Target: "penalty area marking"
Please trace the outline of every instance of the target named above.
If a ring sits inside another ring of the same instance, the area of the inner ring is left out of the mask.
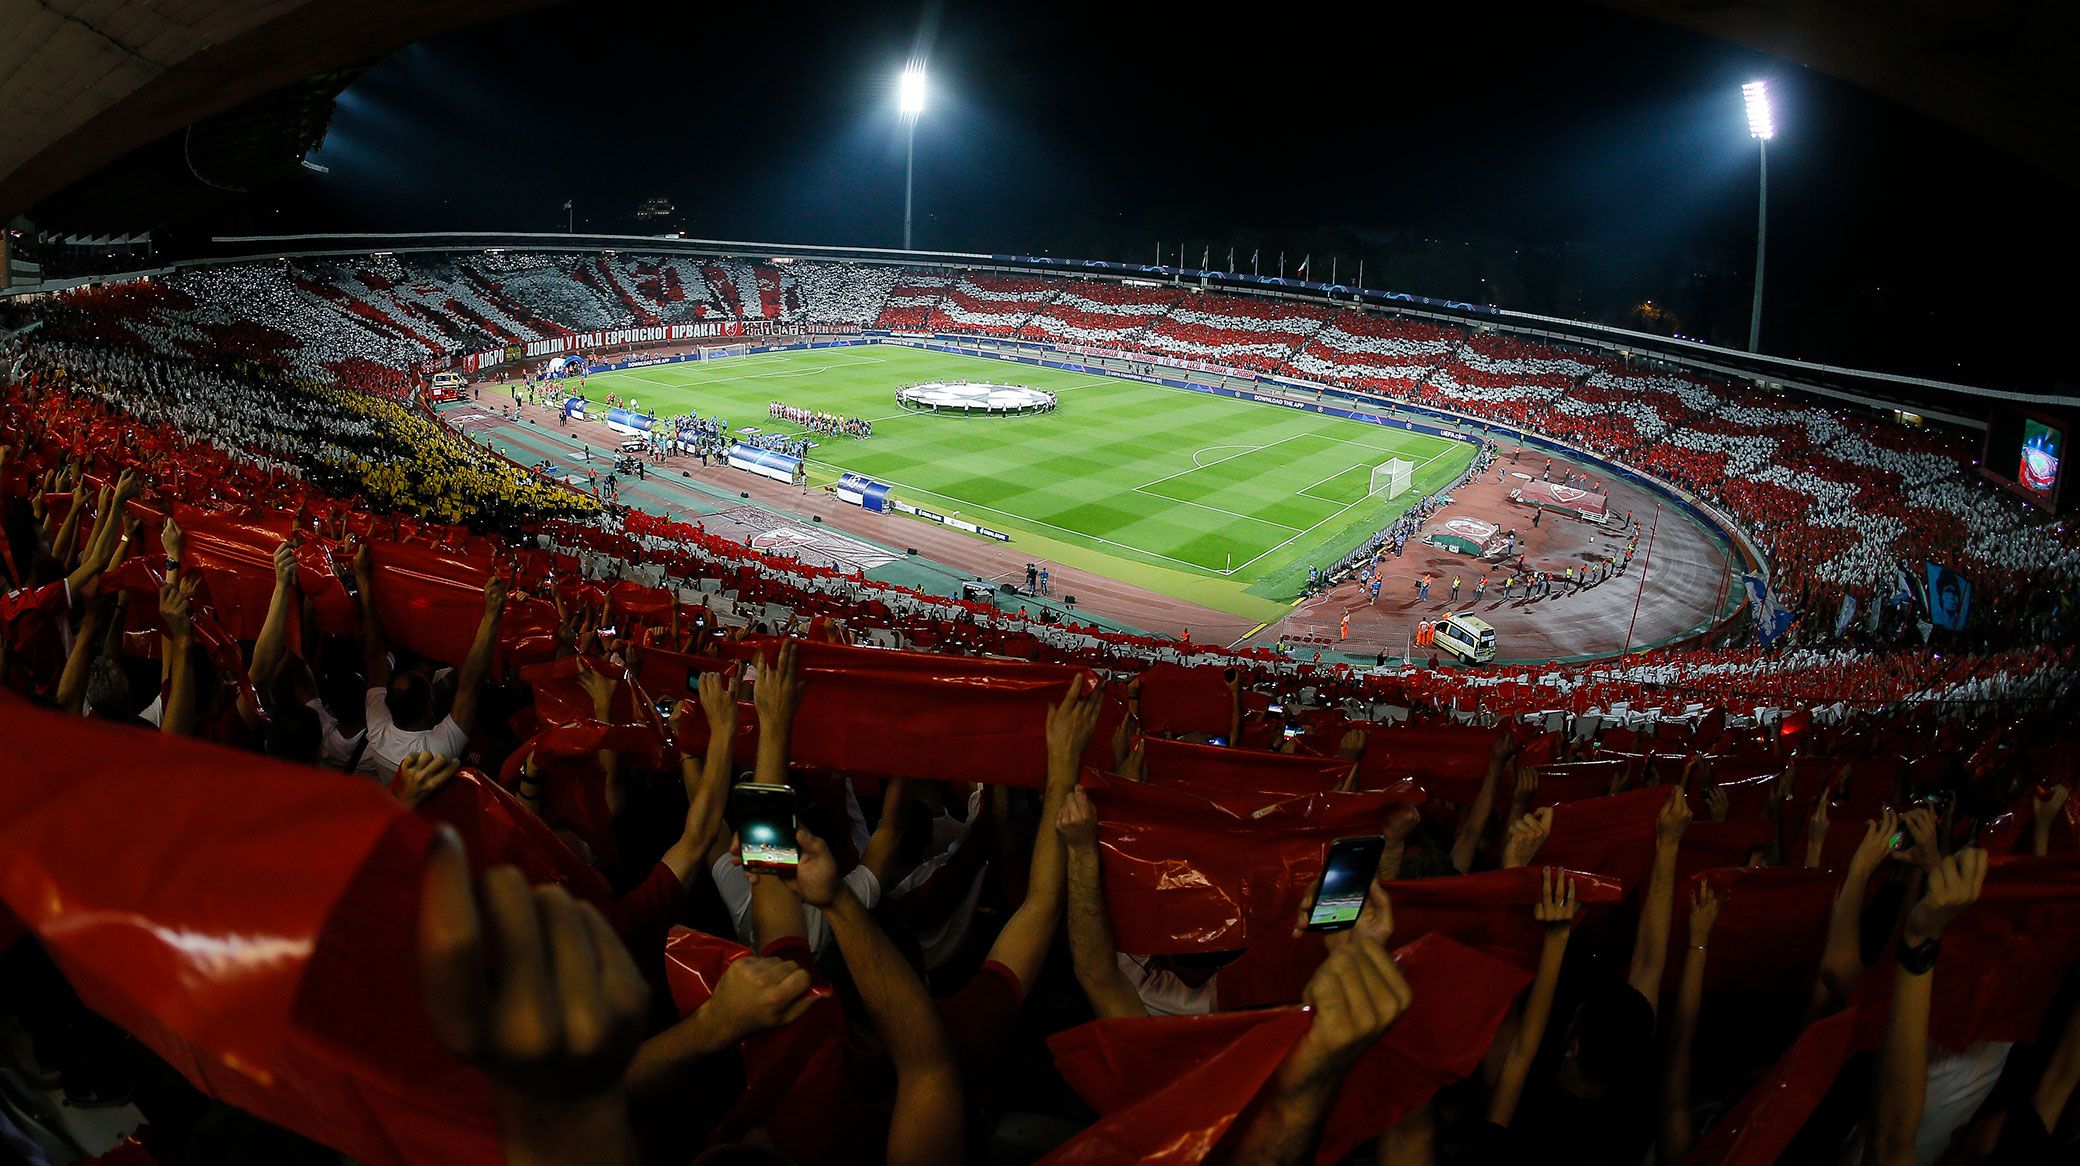
[[[1260,445],[1218,445],[1202,448],[1193,452],[1192,457],[1195,468],[1203,468],[1210,463],[1200,461],[1202,455],[1208,453],[1219,450],[1238,450],[1243,452],[1229,456],[1238,457],[1264,447]],[[1214,461],[1228,460],[1225,457]]]

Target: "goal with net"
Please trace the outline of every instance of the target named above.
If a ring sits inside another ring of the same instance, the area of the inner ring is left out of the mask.
[[[1373,468],[1369,486],[1369,495],[1382,495],[1389,500],[1410,490],[1414,465],[1410,460],[1396,458],[1383,463]]]

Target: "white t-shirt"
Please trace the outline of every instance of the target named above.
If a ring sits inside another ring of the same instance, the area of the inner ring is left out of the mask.
[[[737,939],[743,944],[757,946],[761,941],[754,935],[751,918],[753,891],[742,869],[728,854],[723,854],[710,867],[717,891],[731,915]],[[845,874],[841,880],[869,911],[879,904],[882,892],[879,881],[867,867],[860,865]],[[832,940],[832,934],[820,908],[802,903],[805,938],[813,954],[820,958]]]
[[[1142,1002],[1152,1016],[1204,1015],[1212,1012],[1215,1001],[1215,976],[1194,989],[1172,971],[1150,968],[1153,957],[1116,952],[1117,966],[1133,985]]]
[[[396,725],[387,707],[386,688],[372,687],[365,692],[365,716],[367,743],[356,771],[387,782],[405,757],[416,752],[429,752],[451,758],[462,758],[469,737],[451,716],[445,717],[431,729],[407,732]]]
[[[325,768],[346,772],[349,761],[353,759],[356,747],[362,740],[366,731],[348,737],[340,734],[338,721],[319,699],[314,698],[305,705],[317,716],[321,726],[321,748],[318,763]]]

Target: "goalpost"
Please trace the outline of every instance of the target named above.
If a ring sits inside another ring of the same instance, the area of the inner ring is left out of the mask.
[[[1414,463],[1405,459],[1395,458],[1374,467],[1371,474],[1368,494],[1383,495],[1390,500],[1408,491],[1411,487]]]

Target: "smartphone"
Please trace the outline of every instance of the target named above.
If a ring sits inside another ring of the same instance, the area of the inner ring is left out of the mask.
[[[669,698],[657,698],[652,702],[660,717],[669,722],[676,709],[677,702]]]
[[[618,636],[618,626],[611,626],[598,629],[597,635],[603,638]]]
[[[1207,740],[1207,744],[1215,746],[1227,746],[1227,739],[1223,736],[1210,736]]]
[[[790,786],[751,783],[738,785],[732,791],[733,808],[744,867],[752,871],[775,872],[791,871],[800,863],[796,840],[795,795]]]
[[[1315,900],[1305,930],[1322,932],[1344,930],[1355,925],[1377,871],[1379,861],[1384,849],[1384,838],[1378,834],[1337,839],[1326,849],[1321,877],[1316,888]]]
[[[1289,725],[1283,731],[1284,738],[1289,740],[1303,736],[1306,732],[1305,728],[1301,726],[1293,726]]]
[[[1274,703],[1267,706],[1266,711],[1268,715],[1275,716],[1283,716],[1285,710],[1283,704]]]
[[[350,598],[358,603],[360,598],[358,584],[351,566],[339,554],[332,554],[331,559],[333,570]]]

